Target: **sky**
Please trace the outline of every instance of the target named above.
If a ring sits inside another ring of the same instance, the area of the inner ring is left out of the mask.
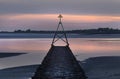
[[[87,29],[103,27],[118,28],[120,29],[120,0],[0,0],[0,31],[13,31],[18,29],[27,30],[25,29],[42,30],[55,30],[57,26],[59,19],[56,17],[60,14],[64,15],[63,16],[63,24],[66,30]]]

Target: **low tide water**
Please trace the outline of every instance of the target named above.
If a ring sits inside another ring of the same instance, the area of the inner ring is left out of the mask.
[[[0,68],[4,68],[18,66],[28,65],[35,64],[40,64],[44,57],[47,53],[49,50],[51,46],[52,38],[34,38],[26,39],[28,38],[22,39],[24,38],[20,39],[21,38],[17,39],[0,39],[0,52],[3,53],[3,52],[6,53],[28,53],[18,56],[3,58],[0,59]],[[86,59],[91,57],[106,56],[120,56],[120,38],[70,38],[68,39],[69,41],[70,47],[74,55],[76,56],[77,60],[81,60],[82,61]],[[54,45],[65,45],[64,42],[60,41],[59,41]]]

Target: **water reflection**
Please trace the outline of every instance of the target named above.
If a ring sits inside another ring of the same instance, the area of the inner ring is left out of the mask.
[[[73,50],[75,54],[76,52],[83,53],[99,53],[100,51],[103,52],[113,52],[113,53],[117,51],[120,51],[120,39],[118,38],[108,38],[110,39],[106,38],[70,38],[69,40],[70,46],[72,50],[72,52]],[[33,53],[41,51],[48,51],[51,45],[51,43],[52,39],[48,38],[41,38],[39,39],[0,39],[0,52],[31,52]],[[61,45],[64,43],[61,41],[60,41],[57,43]]]
[[[73,50],[84,51],[85,54],[86,53],[99,53],[101,50],[101,54],[103,52],[108,52],[106,51],[111,52],[115,53],[113,52],[117,51],[120,51],[119,47],[120,49],[120,42],[119,40],[118,42],[119,38],[115,38],[110,40],[111,39],[97,38],[85,38],[81,39],[83,38],[77,38],[79,39],[74,39],[74,41],[70,39],[71,45],[71,47]],[[82,54],[83,52],[79,52]]]
[[[44,38],[41,38],[37,39],[0,39],[0,52],[24,52],[29,53],[24,55],[19,56],[11,57],[0,59],[0,63],[1,67],[0,68],[12,67],[17,66],[27,65],[36,64],[40,64],[42,60],[47,53],[51,46],[51,43],[52,39]],[[73,52],[77,58],[79,60],[83,60],[90,57],[103,56],[120,56],[120,38],[69,38],[70,47]],[[57,43],[59,44],[64,44],[61,42],[61,41]]]
[[[50,41],[52,40],[48,39],[0,39],[0,51],[3,52],[30,52],[34,53],[35,52],[44,51],[45,49],[45,51],[49,49],[50,45]]]

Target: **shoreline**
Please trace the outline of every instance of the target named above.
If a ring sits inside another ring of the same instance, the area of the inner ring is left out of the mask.
[[[113,79],[118,79],[120,78],[119,74],[120,68],[119,69],[120,63],[119,65],[120,61],[120,56],[113,56],[109,57],[94,57],[87,59],[83,62],[79,62],[84,71],[88,78],[89,79],[110,79],[108,78]],[[3,79],[13,79],[13,78],[17,79],[24,78],[28,78],[28,79],[32,77],[33,75],[33,74],[40,65],[41,64],[34,64],[30,65],[26,65],[16,66],[6,68],[0,69],[0,77]],[[20,72],[21,72],[22,70],[22,73],[17,73]],[[114,64],[111,64],[112,63]]]
[[[10,33],[11,34],[6,33],[2,33],[1,35],[0,33],[0,39],[5,38],[53,38],[54,34],[42,34],[28,33],[16,33],[18,34]],[[67,37],[70,38],[120,38],[120,34],[67,34]]]

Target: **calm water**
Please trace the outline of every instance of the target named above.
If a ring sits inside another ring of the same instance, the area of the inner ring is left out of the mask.
[[[28,53],[28,54],[12,57],[4,58],[0,59],[0,68],[2,68],[16,66],[26,65],[37,64],[41,63],[42,60],[50,48],[51,47],[51,43],[52,39],[50,38],[35,38],[33,39],[0,39],[0,52],[16,52],[20,53],[23,52]],[[70,47],[74,54],[78,60],[82,60],[86,59],[90,57],[105,56],[120,56],[120,38],[69,38]],[[61,41],[55,44],[58,45],[63,45],[65,44]]]

